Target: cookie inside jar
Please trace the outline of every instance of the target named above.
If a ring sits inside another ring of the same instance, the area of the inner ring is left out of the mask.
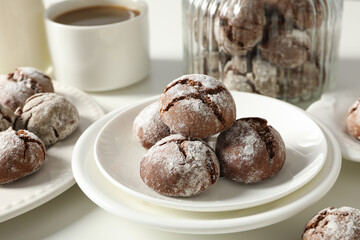
[[[183,0],[184,48],[184,54],[188,73],[200,73],[212,76],[223,82],[230,90],[257,93],[295,103],[317,100],[323,91],[332,86],[334,67],[337,58],[337,54],[339,33],[338,28],[342,9],[332,0],[307,0],[301,1],[287,0]]]

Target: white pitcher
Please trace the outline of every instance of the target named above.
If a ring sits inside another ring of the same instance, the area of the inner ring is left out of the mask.
[[[25,66],[29,66],[37,68],[49,74],[49,72],[51,65],[45,33],[43,15],[44,6],[43,5],[42,0],[0,0],[0,74],[5,74],[11,72],[13,72],[16,67]]]

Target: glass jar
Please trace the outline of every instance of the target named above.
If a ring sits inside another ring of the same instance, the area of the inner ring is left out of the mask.
[[[333,72],[338,50],[342,7],[342,0],[183,0],[184,54],[188,73],[202,73],[218,78],[231,90],[257,93],[295,103],[318,99],[321,94],[333,81],[334,76]]]

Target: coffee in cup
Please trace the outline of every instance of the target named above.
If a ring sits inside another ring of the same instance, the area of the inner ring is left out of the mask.
[[[77,9],[66,12],[59,15],[54,18],[53,21],[62,24],[77,26],[92,26],[110,24],[125,21],[133,18],[139,15],[141,13],[137,10],[128,8],[123,6],[110,5],[108,6],[102,5],[104,6],[94,6]]]

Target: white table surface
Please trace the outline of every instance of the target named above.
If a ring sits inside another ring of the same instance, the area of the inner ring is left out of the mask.
[[[340,175],[336,183],[329,193],[319,201],[301,213],[285,221],[260,229],[245,232],[221,235],[188,235],[173,233],[151,229],[145,226],[131,222],[106,212],[89,200],[76,184],[59,196],[39,207],[24,214],[4,222],[0,224],[0,239],[8,240],[13,239],[146,239],[190,239],[205,240],[220,239],[226,240],[233,239],[300,239],[303,228],[307,221],[316,213],[325,207],[332,206],[338,207],[347,205],[360,209],[360,164],[344,160]],[[152,69],[149,77],[136,85],[115,91],[100,93],[90,93],[107,113],[114,109],[123,107],[145,97],[160,94],[168,82],[183,74],[184,66],[182,62],[182,43],[181,0],[148,0],[150,11],[151,51]],[[345,0],[344,9],[339,68],[336,80],[337,89],[343,88],[356,87],[360,89],[360,25],[360,1],[349,1]]]

